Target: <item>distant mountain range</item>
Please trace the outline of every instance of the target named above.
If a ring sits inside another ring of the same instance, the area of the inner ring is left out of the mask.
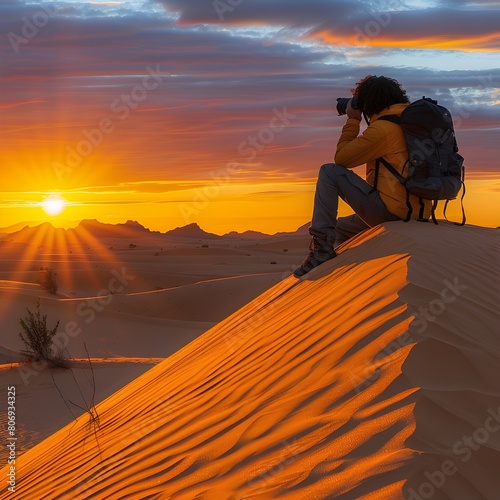
[[[191,223],[191,224],[173,229],[164,233],[167,236],[181,237],[194,238],[221,238],[221,236],[211,233],[209,233],[200,228],[200,226],[196,223]]]
[[[271,236],[257,231],[247,231],[240,233],[233,231],[222,236],[204,231],[196,222],[162,233],[158,231],[152,231],[136,221],[130,220],[124,223],[112,224],[102,223],[96,220],[82,220],[77,227],[68,229],[56,228],[48,222],[37,225],[19,223],[5,228],[0,228],[0,239],[14,241],[39,245],[54,241],[66,239],[66,240],[87,241],[94,239],[121,238],[132,240],[145,237],[163,236],[197,239],[240,238],[256,239],[267,238]],[[296,232],[288,233],[277,233],[276,236],[291,234],[298,235],[307,234],[307,228],[309,224],[300,227]]]

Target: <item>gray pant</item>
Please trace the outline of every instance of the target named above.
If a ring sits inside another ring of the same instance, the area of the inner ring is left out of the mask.
[[[335,164],[325,164],[320,169],[317,182],[312,222],[308,233],[333,242],[337,246],[353,236],[366,229],[387,221],[401,220],[400,218],[388,211],[379,194],[371,185],[349,169]],[[355,214],[337,219],[339,196],[354,210]]]

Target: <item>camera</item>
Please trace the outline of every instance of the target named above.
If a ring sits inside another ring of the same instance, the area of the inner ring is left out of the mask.
[[[357,103],[358,101],[358,96],[354,96],[351,98],[337,98],[337,106],[336,106],[339,116],[347,114],[346,113],[347,106],[349,101],[351,101],[351,105],[353,109],[358,109]]]

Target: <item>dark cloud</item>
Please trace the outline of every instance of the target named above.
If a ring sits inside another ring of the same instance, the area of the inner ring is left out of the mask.
[[[498,27],[500,23],[500,9],[462,10],[457,10],[438,8],[431,8],[418,11],[383,12],[378,14],[357,13],[344,22],[340,22],[336,19],[332,22],[328,20],[317,25],[308,32],[307,37],[323,39],[325,42],[341,44],[345,42],[352,45],[406,46],[417,48],[434,48],[500,50],[500,39],[498,35]]]
[[[217,23],[268,25],[296,27],[307,27],[327,19],[345,18],[361,9],[365,12],[371,3],[357,0],[311,0],[305,3],[301,0],[254,0],[250,1],[246,0],[159,0],[160,4],[164,5],[167,10],[179,13],[179,22],[184,24]],[[378,6],[379,10],[386,2],[381,1]]]
[[[180,14],[179,23],[188,24],[269,25],[308,29],[308,37],[321,39],[328,43],[358,45],[391,45],[411,41],[415,47],[443,47],[450,46],[499,50],[498,27],[500,23],[500,8],[494,2],[484,1],[467,2],[451,0],[443,5],[419,9],[405,7],[404,3],[396,0],[376,2],[312,0],[305,3],[301,0],[277,0],[270,2],[266,0],[244,1],[239,2],[222,0],[218,3],[211,0],[159,0],[167,9]]]
[[[329,50],[311,51],[297,44],[279,42],[267,43],[259,38],[239,37],[213,29],[201,27],[177,27],[168,18],[158,19],[138,14],[120,18],[72,18],[56,15],[32,37],[26,39],[18,25],[19,13],[15,22],[4,19],[0,20],[0,32],[7,35],[0,38],[0,42],[4,57],[2,77],[9,78],[76,76],[117,76],[142,74],[147,64],[160,64],[164,72],[174,74],[211,75],[238,74],[244,76],[257,73],[276,74],[307,67],[326,58],[346,59],[340,50],[336,54]]]

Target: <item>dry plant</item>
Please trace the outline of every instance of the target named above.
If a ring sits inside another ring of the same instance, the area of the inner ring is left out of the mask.
[[[75,406],[86,412],[89,416],[89,420],[88,424],[94,428],[94,432],[100,427],[100,423],[99,416],[95,407],[95,396],[96,390],[95,375],[93,367],[87,347],[84,342],[84,346],[86,351],[89,364],[91,370],[92,380],[89,381],[93,390],[93,392],[89,403],[83,394],[79,385],[74,375],[74,373],[72,370],[73,377],[78,387],[81,397],[84,402],[85,408],[69,400],[68,401]]]
[[[91,398],[89,402],[84,398],[82,392],[81,394],[86,408],[83,408],[70,401],[74,405],[85,411],[88,415],[89,419],[87,423],[87,426],[92,428],[99,452],[99,456],[101,456],[101,449],[98,437],[98,430],[100,430],[100,419],[99,415],[95,406],[95,399],[96,387],[94,370],[86,344],[84,342],[84,346],[87,354],[87,358],[90,366],[92,376],[92,380],[90,381],[93,391]],[[74,378],[74,372],[73,375]]]
[[[41,268],[40,270],[41,274],[41,278],[37,282],[42,289],[54,295],[57,294],[58,289],[57,280],[56,278],[57,274],[52,269],[48,268]]]
[[[55,352],[52,345],[52,340],[57,331],[59,324],[59,320],[53,329],[48,329],[47,324],[47,315],[42,315],[40,309],[40,301],[38,299],[35,314],[27,308],[28,317],[19,320],[23,331],[18,334],[28,349],[21,353],[32,361],[43,361],[54,367],[68,368],[69,366],[67,359],[65,359],[61,352]]]

